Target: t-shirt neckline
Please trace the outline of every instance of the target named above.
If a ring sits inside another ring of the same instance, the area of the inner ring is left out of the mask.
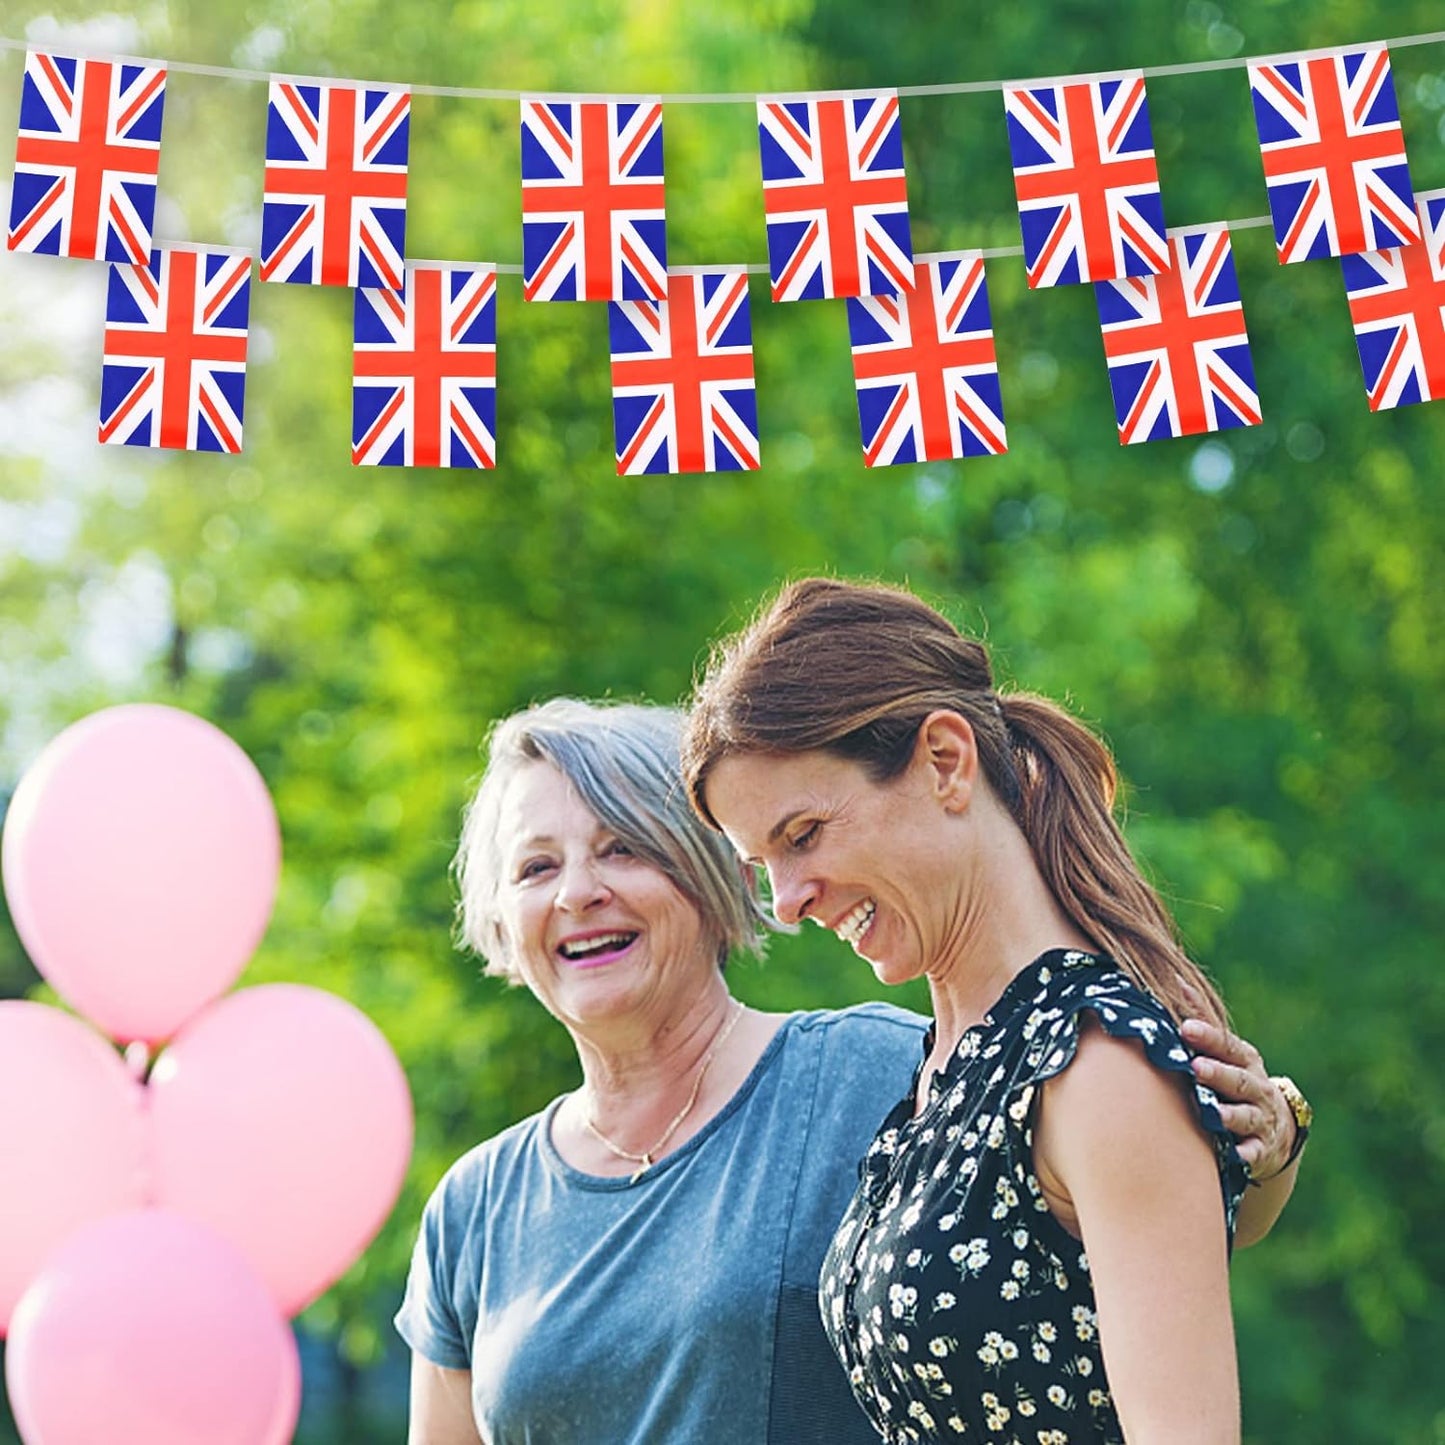
[[[548,1168],[565,1182],[576,1187],[604,1192],[644,1187],[669,1172],[674,1165],[694,1153],[736,1113],[740,1110],[781,1051],[785,1037],[802,1016],[801,1010],[786,1015],[748,1074],[724,1105],[700,1130],[676,1149],[666,1154],[638,1177],[631,1175],[606,1176],[593,1174],[578,1169],[564,1160],[551,1138],[551,1127],[556,1111],[570,1094],[560,1095],[549,1103],[538,1117],[537,1147]]]

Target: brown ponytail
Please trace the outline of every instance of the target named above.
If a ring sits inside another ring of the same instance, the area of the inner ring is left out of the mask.
[[[1051,700],[1030,693],[1012,693],[999,696],[1021,779],[1021,805],[1015,812],[1044,878],[1067,914],[1081,930],[1167,1006],[1176,1019],[1201,1014],[1220,1026],[1227,1022],[1224,1005],[1209,979],[1181,948],[1172,919],[1157,894],[1141,874],[1112,812],[1118,788],[1113,758],[1101,740]]]
[[[1196,1014],[1223,1025],[1225,1007],[1205,974],[1185,955],[1168,912],[1131,855],[1113,814],[1118,775],[1105,743],[1053,702],[1030,693],[995,693],[988,652],[921,600],[900,589],[814,578],[791,584],[741,633],[716,648],[696,693],[682,748],[682,773],[695,809],[715,827],[705,799],[708,774],[721,759],[733,753],[827,751],[857,761],[876,782],[888,781],[907,767],[919,727],[930,712],[944,708],[961,714],[972,726],[985,778],[1021,827],[1046,882],[1075,926],[1180,1018]]]

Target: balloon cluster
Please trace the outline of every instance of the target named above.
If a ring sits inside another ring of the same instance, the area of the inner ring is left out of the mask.
[[[172,708],[138,704],[97,712],[57,736],[19,783],[8,814],[0,859],[13,922],[38,969],[62,997],[115,1043],[70,1013],[29,1001],[0,1001],[0,1332],[8,1337],[5,1381],[25,1445],[284,1445],[299,1416],[300,1368],[287,1320],[333,1284],[371,1239],[395,1202],[411,1152],[413,1112],[404,1073],[378,1029],[352,1005],[317,988],[266,984],[221,996],[244,968],[268,924],[279,872],[280,844],[274,806],[247,755],[209,723]]]

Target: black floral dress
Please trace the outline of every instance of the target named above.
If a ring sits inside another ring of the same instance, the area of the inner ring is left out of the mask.
[[[862,1162],[860,1183],[821,1270],[820,1301],[826,1330],[863,1408],[888,1444],[965,1440],[1017,1445],[1122,1445],[1123,1436],[1104,1373],[1089,1266],[1081,1246],[1050,1213],[1032,1166],[1032,1107],[1038,1086],[1072,1062],[1086,1008],[1112,1036],[1139,1041],[1155,1067],[1190,1075],[1200,1123],[1215,1144],[1229,1236],[1247,1177],[1210,1090],[1193,1081],[1188,1052],[1166,1010],[1105,958],[1058,949],[1045,954],[1015,978],[982,1022],[966,1031],[949,1063],[931,1079],[929,1104],[914,1119],[912,1095],[893,1109]]]

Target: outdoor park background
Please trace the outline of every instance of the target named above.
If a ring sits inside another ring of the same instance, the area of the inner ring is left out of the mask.
[[[1444,1442],[1445,984],[1438,945],[1445,919],[1445,672],[1441,481],[1445,404],[1368,413],[1337,264],[1277,265],[1267,229],[1234,236],[1265,424],[1213,438],[1119,447],[1090,289],[1027,293],[1018,258],[990,263],[1010,453],[1000,458],[866,472],[861,464],[843,303],[770,306],[763,277],[752,292],[764,468],[753,476],[616,478],[612,459],[605,309],[523,305],[516,276],[500,281],[498,471],[352,469],[349,463],[350,293],[254,283],[244,455],[233,460],[96,445],[103,267],[0,253],[0,799],[55,730],[100,705],[147,698],[196,710],[237,738],[261,767],[278,805],[287,855],[275,919],[244,983],[292,979],[340,992],[376,1019],[406,1064],[417,1107],[417,1149],[405,1193],[373,1249],[301,1322],[306,1373],[302,1445],[401,1439],[404,1362],[390,1328],[421,1203],[449,1160],[573,1082],[567,1039],[526,995],[485,980],[451,947],[448,859],[489,720],[555,692],[678,700],[709,638],[734,626],[784,576],[821,569],[907,582],[989,637],[1005,679],[1065,698],[1110,737],[1129,781],[1129,832],[1249,1036],[1314,1099],[1319,1120],[1295,1200],[1269,1243],[1238,1256],[1233,1274],[1249,1442]],[[160,59],[349,79],[578,92],[744,92],[1039,77],[1363,42],[1435,29],[1441,12],[1422,0],[1206,0],[879,7],[864,0],[712,0],[706,4],[263,0],[98,6],[6,0],[0,34]],[[520,245],[516,103],[415,97],[407,250],[416,257],[517,262]],[[258,245],[265,85],[172,73],[168,91],[157,238]],[[994,92],[902,102],[916,250],[1018,244],[1001,103]],[[754,110],[747,100],[666,110],[669,255],[673,265],[765,259]],[[1151,112],[1169,224],[1263,215],[1267,207],[1243,69],[1150,80]],[[832,939],[812,930],[735,971],[738,993],[771,1008],[838,1005],[876,992],[870,973]],[[1445,186],[1445,44],[1397,49],[1392,58],[1416,189]],[[0,931],[0,997],[35,992],[38,980],[8,926]],[[23,55],[0,51],[0,150],[11,156]]]

